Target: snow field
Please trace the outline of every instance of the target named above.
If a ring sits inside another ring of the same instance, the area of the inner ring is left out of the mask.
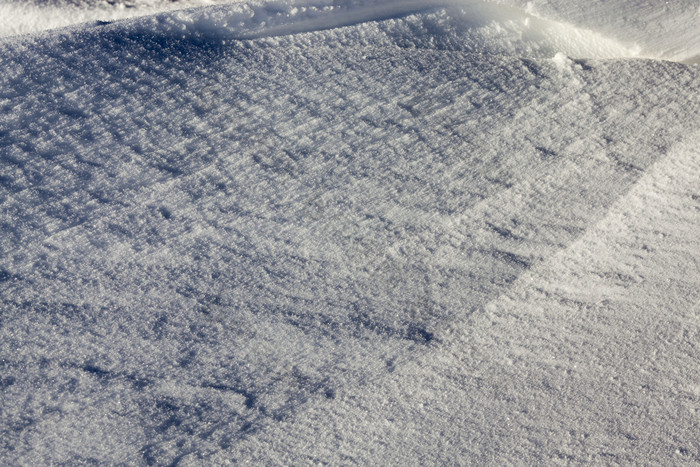
[[[0,360],[3,366],[0,458],[9,464],[92,463],[164,464],[285,463],[626,463],[691,464],[697,461],[698,346],[697,150],[700,79],[697,67],[652,60],[595,60],[582,57],[630,57],[626,46],[506,8],[483,4],[399,10],[340,2],[333,8],[275,3],[197,9],[100,26],[88,25],[0,42]]]

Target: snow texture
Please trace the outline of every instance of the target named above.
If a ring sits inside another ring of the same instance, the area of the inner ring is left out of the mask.
[[[638,45],[648,56],[690,63],[700,63],[700,3],[696,0],[588,0],[584,2],[576,2],[568,0],[495,0],[500,3],[525,9],[531,14],[569,23],[585,28],[591,28],[608,37],[614,38],[624,43]]]
[[[179,10],[110,23],[92,22],[2,39],[0,47],[0,456],[3,465],[90,464],[167,465],[278,464],[621,464],[694,465],[700,462],[700,67],[692,64],[698,41],[680,49],[667,39],[644,40],[636,25],[655,8],[615,1],[631,18],[615,35],[602,2],[593,2],[589,16],[574,1],[518,2],[252,2]],[[697,39],[697,31],[671,14],[662,17],[687,39]]]
[[[159,12],[220,3],[229,3],[225,0],[101,0],[97,1],[85,0],[0,0],[0,37],[31,33],[77,24],[93,22],[104,23],[116,20],[154,14]]]

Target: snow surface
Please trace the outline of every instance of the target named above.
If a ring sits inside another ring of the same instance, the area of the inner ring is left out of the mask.
[[[495,0],[501,3],[522,8],[534,15],[571,23],[583,28],[591,28],[605,35],[629,44],[636,44],[650,56],[691,63],[700,63],[700,3],[696,0],[589,0],[583,2],[576,2],[569,0]]]
[[[109,22],[121,19],[148,15],[164,11],[221,3],[231,3],[225,0],[102,0],[98,1],[82,0],[0,0],[0,37],[31,33],[49,29],[58,28],[76,24],[92,22]]]
[[[562,0],[547,2],[269,2],[239,3],[167,12],[108,24],[92,22],[0,40],[0,460],[7,465],[78,464],[450,464],[625,464],[696,465],[700,457],[700,67],[691,64],[698,48],[696,23],[678,16],[698,4],[681,0],[663,16],[655,3],[615,1],[625,23],[606,17],[608,3],[592,2],[589,8]],[[643,36],[641,26],[659,19],[687,42],[679,49],[672,36]]]

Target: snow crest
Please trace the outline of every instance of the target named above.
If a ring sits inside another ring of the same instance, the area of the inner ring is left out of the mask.
[[[168,34],[174,37],[197,37],[209,40],[243,40],[306,33],[366,23],[365,30],[378,21],[392,20],[396,27],[402,24],[413,31],[418,27],[423,38],[416,46],[451,41],[451,48],[457,46],[475,53],[491,53],[550,58],[559,52],[571,57],[604,58],[635,57],[648,56],[637,46],[620,42],[592,30],[535,15],[531,4],[521,8],[488,1],[472,0],[412,0],[408,1],[346,0],[257,1],[225,3],[220,0],[188,0],[179,2],[137,2],[127,5],[116,1],[110,9],[104,4],[80,7],[75,4],[51,3],[44,5],[8,3],[0,3],[0,12],[5,21],[0,23],[0,36],[32,32],[80,23],[97,24],[101,27],[112,22],[135,16],[141,16],[117,27]],[[417,19],[413,14],[433,11],[429,17]]]
[[[606,58],[639,57],[641,51],[638,47],[627,46],[594,31],[534,16],[525,10],[483,1],[467,0],[447,1],[431,0],[380,2],[368,1],[302,2],[297,4],[280,2],[246,3],[181,11],[174,14],[161,15],[143,20],[139,26],[146,29],[161,29],[177,36],[193,35],[197,37],[240,40],[266,38],[318,31],[366,23],[365,29],[384,28],[389,36],[403,28],[402,40],[411,35],[414,46],[423,47],[449,42],[451,47],[475,53],[491,53],[532,57],[551,57],[558,53],[577,58]],[[378,21],[386,21],[389,25],[377,26]],[[420,34],[410,34],[417,30]]]

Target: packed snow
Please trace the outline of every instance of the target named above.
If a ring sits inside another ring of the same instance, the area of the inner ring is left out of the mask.
[[[4,0],[0,10],[0,172],[0,462],[5,465],[215,465],[249,463],[264,465],[625,464],[694,465],[700,462],[700,80],[698,2],[534,0],[463,1],[281,0],[203,5],[200,1],[111,3]]]

